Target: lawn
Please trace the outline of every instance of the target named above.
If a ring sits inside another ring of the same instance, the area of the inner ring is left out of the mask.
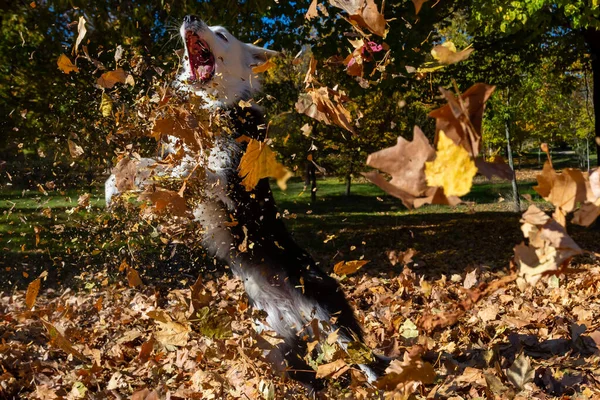
[[[371,261],[363,270],[366,274],[394,273],[386,252],[415,249],[418,253],[414,267],[421,274],[435,276],[462,271],[466,268],[476,266],[497,270],[507,269],[514,245],[523,240],[519,227],[519,216],[512,212],[512,192],[509,183],[479,181],[464,199],[466,203],[456,207],[426,206],[416,210],[407,210],[400,201],[385,194],[375,186],[365,182],[354,182],[350,197],[344,195],[345,185],[335,178],[319,179],[316,204],[310,204],[310,196],[299,179],[292,180],[286,192],[274,188],[274,194],[287,224],[300,244],[309,250],[326,270],[340,260],[365,259]],[[199,251],[172,244],[157,234],[154,228],[140,221],[137,235],[125,237],[121,218],[109,215],[103,208],[103,193],[101,188],[91,191],[90,208],[77,207],[77,201],[83,190],[56,191],[22,190],[3,190],[0,194],[0,261],[6,277],[0,284],[0,288],[24,287],[33,277],[47,270],[50,284],[77,284],[84,281],[88,273],[107,267],[108,273],[117,274],[117,267],[126,259],[137,264],[149,279],[163,280],[165,269],[191,279],[201,271],[214,270],[213,264]],[[573,227],[570,231],[583,248],[599,251],[597,231]],[[532,191],[533,181],[520,183],[521,193],[532,195],[534,201],[542,201]],[[176,283],[178,275],[169,274]]]

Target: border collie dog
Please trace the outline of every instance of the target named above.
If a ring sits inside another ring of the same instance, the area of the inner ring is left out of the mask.
[[[251,192],[242,187],[238,166],[246,146],[234,140],[244,135],[257,140],[264,140],[264,120],[260,108],[255,105],[242,110],[238,105],[240,100],[249,100],[260,88],[260,83],[252,72],[252,67],[263,63],[276,52],[239,41],[223,27],[207,25],[196,16],[187,15],[179,31],[186,45],[182,72],[175,83],[177,89],[203,98],[209,110],[223,110],[229,113],[234,129],[234,134],[225,133],[217,138],[206,163],[207,194],[193,212],[197,221],[203,228],[202,243],[209,254],[230,267],[234,274],[242,280],[252,306],[266,312],[266,323],[285,340],[275,356],[277,364],[285,362],[290,377],[316,388],[323,386],[303,358],[307,347],[301,336],[314,337],[311,323],[315,318],[325,333],[338,329],[338,342],[344,350],[350,341],[363,341],[362,330],[337,281],[319,269],[310,255],[295,242],[278,214],[268,180],[263,178]],[[381,356],[369,365],[359,365],[370,381],[376,380],[388,364]],[[107,204],[117,192],[112,175],[106,182]],[[152,159],[143,159],[141,164],[153,164]],[[251,244],[242,252],[239,247],[243,243]],[[231,215],[237,223],[234,227],[230,222]]]

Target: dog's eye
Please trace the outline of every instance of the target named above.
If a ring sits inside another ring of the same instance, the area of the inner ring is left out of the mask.
[[[226,36],[224,36],[226,35],[220,32],[216,32],[216,35],[220,38],[226,42],[228,42],[228,40]]]

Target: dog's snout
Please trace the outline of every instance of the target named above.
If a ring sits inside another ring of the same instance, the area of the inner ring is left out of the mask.
[[[199,21],[199,18],[197,16],[193,15],[186,15],[184,18],[184,22],[187,23],[191,23]]]

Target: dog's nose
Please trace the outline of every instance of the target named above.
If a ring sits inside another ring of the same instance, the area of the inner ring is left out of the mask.
[[[186,15],[184,18],[184,22],[187,23],[197,22],[200,19],[197,16],[193,15]]]

